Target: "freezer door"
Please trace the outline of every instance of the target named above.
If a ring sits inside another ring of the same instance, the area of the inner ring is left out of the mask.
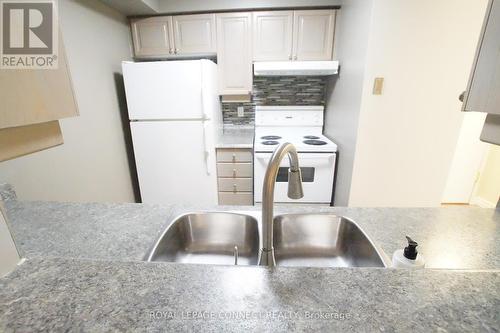
[[[217,205],[217,190],[214,155],[215,151],[213,143],[209,140],[210,136],[205,135],[211,125],[210,122],[196,121],[159,121],[153,122],[142,121],[130,123],[142,202],[147,203]]]
[[[130,120],[185,119],[200,119],[204,117],[202,105],[202,78],[201,61],[194,60],[192,61],[168,61],[146,62],[123,62],[122,66],[125,84],[126,96],[129,115]]]

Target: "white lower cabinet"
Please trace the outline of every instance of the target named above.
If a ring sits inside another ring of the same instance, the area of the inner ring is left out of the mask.
[[[217,163],[217,172],[219,177],[224,177],[239,178],[243,177],[247,178],[252,177],[253,171],[252,163]]]
[[[252,192],[253,189],[252,178],[218,178],[218,190],[225,192]]]
[[[220,205],[253,205],[253,154],[252,149],[242,149],[220,148],[217,151],[217,165],[218,187],[218,200]]]
[[[222,205],[253,205],[253,193],[251,192],[235,192],[237,193],[229,192],[219,192],[219,204]]]

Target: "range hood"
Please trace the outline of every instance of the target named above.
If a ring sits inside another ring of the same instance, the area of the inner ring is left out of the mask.
[[[339,61],[271,61],[267,62],[254,62],[254,76],[285,76],[289,75],[296,76],[302,75],[315,76],[319,76],[334,75],[338,73]]]

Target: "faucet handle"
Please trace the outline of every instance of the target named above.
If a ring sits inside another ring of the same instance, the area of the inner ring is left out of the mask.
[[[238,247],[236,244],[234,247],[234,253],[233,251],[234,257],[234,265],[238,265],[239,254]]]
[[[295,171],[291,168],[289,168],[288,173],[288,197],[292,199],[299,199],[303,197],[303,189],[302,184],[301,169],[299,168],[298,167]]]

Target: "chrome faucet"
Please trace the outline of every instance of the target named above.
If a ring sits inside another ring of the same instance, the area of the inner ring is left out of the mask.
[[[263,248],[260,254],[259,265],[275,266],[275,261],[273,241],[273,217],[274,189],[280,163],[287,154],[290,162],[290,167],[288,171],[288,197],[292,199],[299,199],[303,197],[302,180],[296,148],[290,143],[283,143],[275,150],[269,162],[265,175],[263,187],[262,210]]]

